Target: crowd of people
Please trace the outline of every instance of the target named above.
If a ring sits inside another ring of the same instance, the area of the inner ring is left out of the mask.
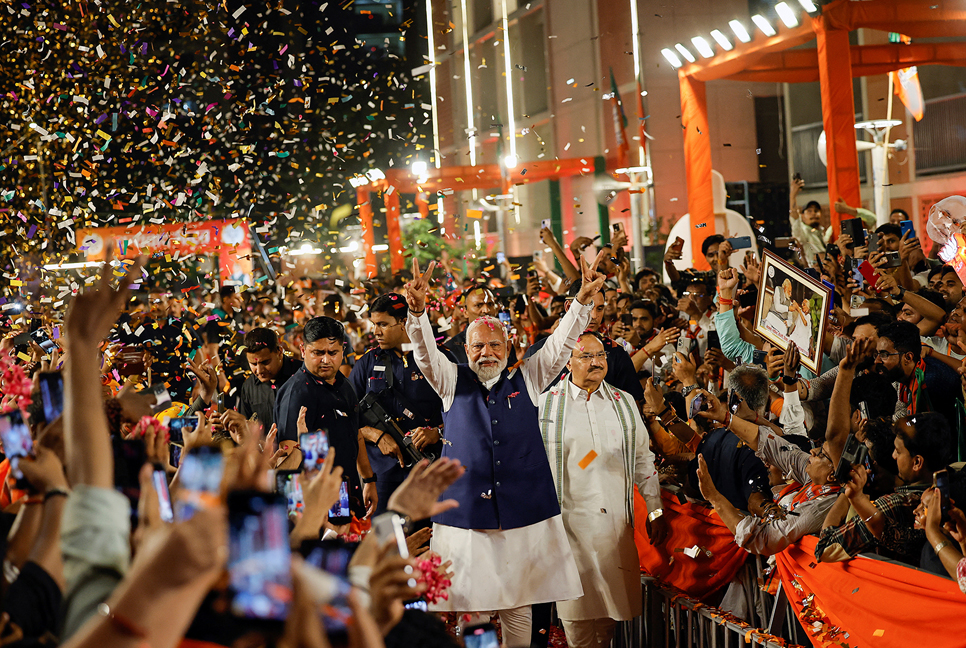
[[[179,644],[323,646],[487,646],[496,624],[506,646],[546,645],[554,623],[573,647],[609,646],[617,623],[641,614],[641,581],[634,529],[643,525],[653,546],[669,542],[661,486],[710,505],[747,553],[771,557],[809,533],[818,537],[815,561],[840,561],[871,552],[956,580],[966,593],[966,483],[955,462],[966,459],[964,283],[953,268],[928,255],[900,222],[882,225],[842,203],[833,208],[860,219],[865,246],[844,233],[833,242],[820,225],[821,205],[797,209],[795,182],[789,219],[794,236],[784,261],[834,287],[815,372],[802,364],[810,348],[793,337],[784,349],[755,333],[755,311],[766,287],[758,253],[735,254],[733,239],[706,235],[701,248],[710,271],[678,268],[683,240],[668,245],[663,267],[632,271],[622,230],[606,246],[578,236],[566,247],[545,227],[539,235],[553,257],[462,272],[447,259],[356,285],[334,278],[181,291],[152,276],[146,258],[109,265],[58,314],[39,298],[5,321],[2,342],[2,534],[4,550],[0,644],[173,648]],[[742,584],[735,581],[720,606],[742,615]],[[646,503],[646,519],[635,522],[635,491]],[[856,269],[867,261],[875,280],[861,281]]]

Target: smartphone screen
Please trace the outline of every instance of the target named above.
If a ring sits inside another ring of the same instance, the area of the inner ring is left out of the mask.
[[[63,411],[63,377],[61,373],[57,372],[41,373],[39,379],[41,395],[45,418],[48,423],[51,423],[61,415]]]
[[[292,598],[291,559],[285,501],[281,495],[252,491],[237,491],[230,493],[228,501],[229,531],[229,578],[232,595],[231,609],[234,614],[245,618],[284,621],[287,616]]]
[[[319,607],[322,621],[330,640],[335,636],[345,635],[352,620],[352,612],[348,599],[351,587],[348,577],[348,569],[352,554],[350,548],[337,541],[321,541],[311,549],[306,557],[306,562],[314,567],[335,577],[335,590],[329,602]]]
[[[152,475],[153,484],[158,498],[160,517],[163,522],[173,522],[174,518],[174,514],[166,474],[163,468],[155,466]]]
[[[333,505],[328,514],[329,520],[334,525],[348,524],[351,520],[351,513],[349,503],[348,483],[344,480],[340,486],[339,497],[338,501]]]
[[[695,419],[697,415],[702,409],[705,403],[705,396],[701,393],[697,393],[692,400],[690,404],[689,415],[689,419]]]
[[[303,468],[308,471],[315,471],[320,470],[329,451],[329,445],[327,432],[322,430],[300,434],[299,443],[304,459]]]
[[[861,420],[869,420],[869,414],[867,404],[864,400],[858,403],[858,409],[860,416]]]
[[[275,475],[276,485],[276,492],[285,496],[287,504],[287,513],[292,517],[296,517],[300,516],[304,509],[304,497],[300,482],[298,477],[300,473],[299,471],[276,471]]]
[[[504,311],[500,311],[498,315],[499,320],[503,323],[505,327],[509,328],[511,325],[511,318],[510,314]]]
[[[500,648],[496,627],[488,623],[469,627],[464,630],[463,635],[466,648]]]
[[[497,262],[501,264],[505,262],[506,258],[505,259],[505,254],[502,252],[497,252],[496,259],[497,257]]]
[[[742,398],[736,392],[732,391],[729,395],[728,403],[728,407],[732,414],[736,414],[742,402]]]
[[[180,417],[172,418],[169,423],[170,444],[180,446],[184,445],[184,431],[192,432],[196,429],[199,423],[199,418],[196,414],[195,416]]]
[[[217,505],[219,496],[224,464],[223,454],[216,448],[202,446],[182,457],[183,461],[179,469],[179,487],[175,507],[175,516],[180,521],[190,519],[195,511]]]
[[[950,490],[949,475],[947,469],[934,472],[934,485],[939,492],[940,496],[941,521],[944,523],[949,520],[950,499]]]
[[[169,407],[172,399],[168,390],[163,383],[158,383],[149,388],[150,393],[154,394],[156,401],[155,405],[152,407],[155,413],[160,412]]]
[[[33,440],[30,434],[29,427],[24,423],[20,410],[14,410],[8,414],[0,416],[0,440],[3,446],[3,451],[9,461],[11,475],[18,481],[23,480],[23,474],[18,463],[24,458],[30,455],[33,449]]]
[[[38,328],[30,333],[31,339],[39,345],[46,355],[51,354],[53,350],[57,349],[57,345],[47,334],[42,328]]]

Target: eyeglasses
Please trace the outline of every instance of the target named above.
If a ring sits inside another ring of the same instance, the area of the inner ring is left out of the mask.
[[[600,352],[595,354],[581,354],[574,357],[578,360],[585,362],[587,362],[593,359],[606,359],[608,353],[604,352]]]
[[[494,341],[487,344],[481,343],[475,343],[468,346],[473,352],[477,353],[481,353],[484,348],[488,346],[491,351],[498,351],[504,347],[504,342],[499,342]]]
[[[884,360],[888,359],[889,357],[902,355],[902,352],[892,352],[892,353],[885,351],[878,351],[874,356],[879,359]]]
[[[823,459],[831,463],[831,460],[829,456],[825,453],[823,448],[818,448],[817,450],[816,456],[821,459]]]

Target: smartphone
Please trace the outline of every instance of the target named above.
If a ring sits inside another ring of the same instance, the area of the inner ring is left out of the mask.
[[[505,254],[502,252],[497,252],[496,259],[499,264],[503,264],[506,260]]]
[[[275,472],[275,492],[285,496],[287,504],[287,512],[290,517],[297,517],[301,515],[304,509],[304,497],[299,478],[300,471],[296,470],[279,470]]]
[[[283,623],[287,617],[292,599],[291,558],[285,500],[281,495],[256,491],[236,491],[229,494],[228,501],[229,536],[229,556],[228,563],[230,590],[232,596],[231,609],[234,614],[245,618]]]
[[[733,415],[736,414],[743,400],[734,390],[729,393],[728,406],[729,410]]]
[[[304,558],[308,564],[334,577],[330,600],[325,604],[320,606],[319,612],[330,643],[336,646],[345,645],[348,638],[348,628],[353,620],[353,614],[348,599],[351,587],[348,577],[348,570],[352,555],[351,549],[342,542],[329,540],[303,544],[302,551],[306,552],[306,544],[313,545]]]
[[[183,449],[182,446],[175,445],[173,444],[169,444],[169,460],[172,467],[177,468],[180,466],[180,462]]]
[[[876,272],[874,267],[867,260],[863,260],[858,269],[862,276],[868,284],[875,286],[880,276]]]
[[[898,251],[886,252],[885,255],[886,262],[884,265],[885,268],[896,268],[901,266],[902,262]]]
[[[509,329],[511,325],[511,317],[509,313],[505,311],[499,311],[498,316],[499,320],[503,323],[505,327]]]
[[[152,481],[158,498],[160,517],[163,522],[174,522],[174,515],[166,473],[162,466],[155,464],[152,474]]]
[[[737,237],[726,239],[727,241],[731,243],[733,250],[747,249],[751,248],[751,237],[747,236],[742,237]]]
[[[861,304],[864,304],[865,298],[859,295],[852,295],[850,301],[850,309],[852,317],[857,317],[855,314],[855,310],[863,308]]]
[[[23,420],[20,410],[16,409],[7,414],[0,416],[0,440],[3,446],[3,452],[9,461],[11,475],[15,481],[14,487],[22,490],[28,488],[29,484],[25,479],[19,465],[20,461],[31,454],[33,447],[33,440],[28,426]]]
[[[224,467],[224,458],[219,449],[212,447],[200,447],[183,456],[182,464],[179,470],[179,487],[175,503],[175,518],[180,521],[190,519],[197,510],[217,506]]]
[[[15,336],[11,340],[11,344],[16,347],[26,345],[31,341],[31,336],[30,332],[22,332]]]
[[[194,416],[178,417],[170,419],[169,426],[170,444],[184,447],[184,431],[192,432],[199,426],[199,417],[195,414]]]
[[[614,234],[616,234],[622,231],[624,226],[620,223],[613,223],[612,226],[612,230]]]
[[[158,383],[151,386],[148,391],[155,396],[155,404],[152,409],[156,413],[160,412],[166,409],[170,406],[172,400],[169,391],[163,383]]]
[[[327,431],[323,430],[300,434],[299,439],[299,445],[303,455],[303,470],[314,471],[320,470],[329,451],[329,444]]]
[[[794,241],[794,237],[776,237],[774,240],[774,247],[780,249],[786,249],[790,247]]]
[[[116,490],[127,497],[131,506],[132,522],[136,522],[138,505],[141,493],[140,472],[148,460],[146,446],[141,438],[124,439],[117,435],[111,438],[112,449],[114,462],[114,485]]]
[[[538,260],[542,259],[543,255],[543,250],[534,250],[532,256],[534,260]]]
[[[63,411],[63,375],[59,372],[49,372],[39,374],[39,383],[45,419],[49,424],[59,417]]]
[[[854,218],[841,221],[841,229],[844,234],[848,234],[852,239],[853,243],[846,246],[848,249],[852,249],[856,246],[863,247],[866,242],[865,232],[862,219],[860,218]]]
[[[909,240],[915,239],[916,235],[913,220],[902,220],[900,224],[901,231],[900,238],[908,233],[909,235]]]
[[[694,420],[698,413],[702,411],[706,402],[706,398],[704,394],[700,392],[698,392],[691,401],[689,411],[689,419]]]
[[[499,640],[496,628],[493,624],[487,623],[467,627],[463,631],[464,644],[466,648],[500,648]]]
[[[621,317],[621,321],[624,326],[629,327],[633,327],[633,314],[622,314]]]
[[[940,497],[941,522],[944,524],[949,521],[950,499],[950,488],[948,472],[946,469],[934,472],[934,485],[939,493]]]
[[[835,471],[835,477],[839,484],[845,484],[849,481],[852,468],[852,466],[865,463],[868,458],[868,447],[862,442],[857,439],[854,433],[850,433],[843,448],[841,457]]]
[[[30,338],[39,345],[46,355],[50,355],[58,346],[56,342],[49,337],[43,328],[38,328],[30,333]]]
[[[752,360],[752,364],[758,365],[762,367],[766,367],[767,352],[763,350],[755,349],[753,352]]]
[[[542,219],[541,224],[541,228],[544,229],[551,229],[551,219]]]
[[[878,251],[878,234],[873,231],[868,233],[867,239],[868,251],[870,254]]]
[[[758,293],[757,285],[753,285],[748,288],[738,293],[738,302],[741,307],[755,307],[757,303]]]
[[[344,479],[340,485],[339,498],[329,511],[328,518],[330,523],[336,526],[351,523],[351,511],[349,502],[348,483]]]
[[[847,257],[851,260],[849,262],[851,266],[851,276],[858,286],[860,290],[864,284],[864,278],[862,272],[860,271],[861,261],[852,257]]]
[[[870,419],[867,404],[864,400],[858,403],[858,408],[860,419],[866,421]]]
[[[677,352],[681,353],[686,356],[690,354],[694,347],[694,340],[682,334],[678,339],[676,349]]]
[[[372,523],[372,527],[380,547],[384,545],[390,540],[394,540],[400,557],[405,558],[409,558],[408,546],[406,541],[402,518],[394,513],[390,512],[386,512],[374,518]]]
[[[707,349],[721,349],[719,336],[715,330],[709,330],[707,334]]]
[[[796,172],[793,176],[793,180],[796,181],[802,180],[802,177],[800,172]]]

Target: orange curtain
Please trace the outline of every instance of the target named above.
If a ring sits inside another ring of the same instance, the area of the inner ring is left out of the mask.
[[[836,563],[816,563],[814,556],[816,538],[808,536],[776,556],[778,572],[792,606],[807,628],[818,622],[818,631],[811,639],[815,646],[840,646],[844,643],[857,648],[891,646],[949,648],[966,646],[966,626],[963,619],[966,614],[966,598],[954,581],[903,566],[863,557]]]
[[[387,220],[387,235],[389,247],[391,269],[393,274],[405,268],[405,259],[403,255],[399,217],[400,217],[400,206],[399,191],[391,184],[383,193]]]
[[[675,496],[663,491],[664,512],[669,528],[668,540],[662,546],[654,547],[649,542],[645,525],[647,510],[643,499],[635,490],[635,538],[643,571],[696,598],[703,598],[731,582],[743,565],[749,554],[735,544],[733,535],[710,508],[689,503],[681,504]],[[695,545],[699,548],[693,558],[688,553]]]
[[[711,148],[707,113],[706,84],[684,74],[679,74],[680,90],[682,106],[682,125],[684,132],[685,163],[687,176],[688,204],[691,228],[692,258],[695,268],[699,270],[710,270],[709,266],[701,252],[701,246],[705,238],[715,233],[712,174]]]
[[[360,187],[356,189],[357,197],[357,204],[359,208],[359,216],[363,233],[363,244],[365,255],[366,269],[367,277],[374,277],[377,273],[377,268],[375,252],[373,250],[374,241],[373,216],[370,193],[367,187]]]
[[[841,196],[848,205],[861,206],[861,201],[854,115],[854,101],[852,81],[850,48],[847,31],[827,29],[823,16],[813,19],[816,36],[824,128],[827,140],[827,171],[830,206]],[[839,234],[841,217],[834,209],[830,209],[835,236]]]

